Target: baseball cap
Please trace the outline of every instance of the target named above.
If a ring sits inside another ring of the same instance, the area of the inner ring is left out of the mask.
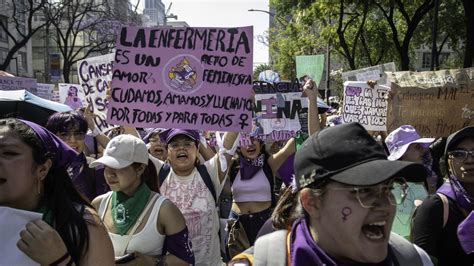
[[[333,126],[322,130],[309,137],[303,144],[300,150],[296,153],[294,166],[296,178],[296,185],[298,189],[305,187],[319,181],[328,179],[349,185],[366,186],[376,185],[394,177],[404,177],[407,181],[416,182],[420,182],[424,180],[426,176],[426,171],[421,164],[403,161],[389,161],[386,156],[383,147],[375,141],[361,125],[357,123],[350,123]]]
[[[451,148],[457,144],[463,139],[467,137],[474,137],[474,126],[471,126],[463,128],[462,129],[449,135],[446,142],[445,151],[445,155],[447,155],[447,152],[451,150]]]
[[[173,138],[176,136],[180,135],[184,135],[193,140],[194,141],[198,142],[200,140],[200,136],[198,131],[194,130],[186,129],[169,129],[162,133],[160,136],[165,143],[168,144],[171,140]]]
[[[385,144],[386,144],[390,154],[389,153],[388,159],[394,161],[400,159],[404,155],[408,148],[410,144],[415,143],[419,143],[424,145],[427,147],[434,142],[435,138],[421,138],[414,127],[410,125],[402,125],[390,133],[385,140]]]
[[[145,143],[140,139],[134,136],[127,134],[123,134],[115,137],[111,139],[107,145],[102,157],[96,160],[89,164],[89,167],[93,168],[101,164],[115,169],[121,169],[126,167],[134,163],[148,164],[148,160],[149,156]]]

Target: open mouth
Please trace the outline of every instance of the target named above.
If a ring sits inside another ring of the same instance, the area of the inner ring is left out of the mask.
[[[386,238],[385,234],[386,230],[385,232],[386,221],[380,221],[376,222],[373,222],[369,224],[366,224],[362,226],[362,232],[364,236],[371,240],[378,240]]]
[[[178,153],[177,155],[177,159],[180,160],[186,160],[188,158],[187,154],[183,152],[184,153]]]
[[[0,185],[4,183],[6,183],[6,179],[0,178]]]

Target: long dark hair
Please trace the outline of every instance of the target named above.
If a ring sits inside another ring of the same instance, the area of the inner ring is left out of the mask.
[[[77,192],[65,168],[56,168],[49,171],[44,181],[44,192],[38,206],[45,208],[52,213],[53,221],[52,225],[62,238],[72,259],[77,264],[82,256],[87,251],[89,242],[89,233],[86,221],[83,216],[85,206],[92,208],[90,204]],[[18,119],[10,118],[0,120],[0,127],[7,127],[13,132],[26,144],[32,149],[33,158],[36,164],[42,164],[52,157],[33,130]]]

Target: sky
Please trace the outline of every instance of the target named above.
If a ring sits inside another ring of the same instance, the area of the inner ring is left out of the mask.
[[[229,27],[250,26],[254,26],[254,63],[268,63],[268,47],[257,41],[257,36],[263,34],[269,28],[269,14],[262,12],[249,12],[248,9],[254,9],[269,10],[269,0],[161,0],[165,4],[166,10],[172,2],[170,12],[178,16],[177,21],[186,21],[192,27]],[[140,1],[144,4],[144,0]]]

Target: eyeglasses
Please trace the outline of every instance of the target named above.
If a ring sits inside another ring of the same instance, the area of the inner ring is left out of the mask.
[[[364,208],[370,208],[375,207],[377,199],[384,198],[388,199],[389,203],[393,206],[403,204],[408,192],[408,185],[403,178],[396,178],[398,179],[393,179],[390,183],[382,185],[363,187],[333,187],[321,189],[315,189],[321,193],[321,190],[324,194],[324,190],[347,190],[356,197],[360,205]]]
[[[452,158],[462,162],[466,161],[468,157],[468,155],[472,157],[474,157],[474,150],[469,151],[463,150],[455,150],[447,153]]]
[[[79,140],[83,140],[85,137],[85,133],[81,132],[58,132],[57,135],[60,139],[64,140],[68,140],[74,137],[74,139]]]
[[[195,145],[195,142],[191,141],[186,141],[188,142],[172,142],[168,144],[168,147],[172,150],[176,150],[180,148],[180,147],[185,149],[189,149]]]

